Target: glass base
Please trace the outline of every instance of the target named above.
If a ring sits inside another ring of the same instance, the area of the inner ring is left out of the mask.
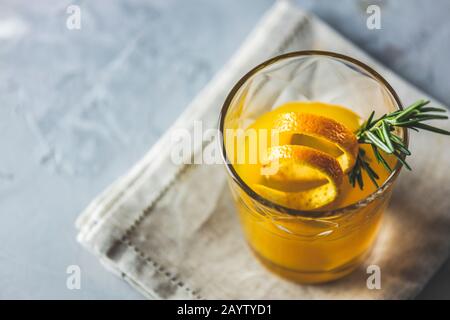
[[[315,272],[307,271],[306,272],[292,269],[276,264],[262,256],[251,247],[253,253],[262,264],[266,268],[273,273],[279,276],[288,280],[302,284],[318,284],[322,283],[329,282],[339,279],[349,274],[355,270],[361,263],[366,255],[366,253],[356,258],[349,262],[344,265],[332,270],[320,271]]]

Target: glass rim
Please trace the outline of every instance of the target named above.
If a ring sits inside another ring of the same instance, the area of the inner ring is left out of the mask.
[[[403,110],[403,106],[398,95],[388,81],[372,68],[357,59],[341,54],[329,51],[313,50],[307,50],[303,51],[296,51],[278,55],[263,62],[258,65],[245,74],[233,87],[227,96],[220,112],[219,124],[219,128],[221,140],[220,145],[222,157],[228,172],[232,178],[245,192],[250,198],[267,207],[289,215],[308,218],[316,218],[339,215],[366,206],[381,196],[387,188],[391,186],[400,172],[403,164],[398,160],[394,169],[380,187],[363,199],[351,204],[337,209],[321,210],[314,210],[308,211],[289,208],[271,201],[261,196],[246,184],[236,171],[233,165],[229,160],[226,151],[224,135],[224,124],[227,113],[232,101],[239,90],[253,75],[267,67],[279,61],[295,57],[310,56],[321,56],[335,58],[348,62],[361,68],[372,76],[382,84],[387,90],[395,101],[398,110]],[[406,128],[402,128],[403,136],[403,141],[408,148],[409,140],[408,132]]]

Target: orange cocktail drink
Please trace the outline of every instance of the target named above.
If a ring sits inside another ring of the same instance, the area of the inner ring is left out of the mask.
[[[284,277],[301,282],[325,282],[344,276],[356,268],[366,255],[374,242],[379,229],[383,211],[387,204],[392,191],[392,185],[399,171],[399,167],[394,157],[382,154],[394,172],[389,172],[377,160],[370,145],[358,145],[354,134],[372,110],[380,114],[401,108],[398,98],[387,82],[373,70],[356,60],[336,54],[320,52],[298,52],[274,58],[250,71],[234,88],[225,103],[221,119],[221,130],[223,134],[223,151],[229,171],[229,181],[246,238],[253,252],[266,267]],[[348,178],[348,173],[355,164],[357,152],[364,152],[379,180],[379,187],[371,183],[369,178],[363,174],[365,183],[363,189],[353,185]],[[404,131],[398,134],[406,139]]]

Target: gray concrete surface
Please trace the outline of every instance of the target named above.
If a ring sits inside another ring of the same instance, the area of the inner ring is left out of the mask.
[[[120,279],[105,271],[98,261],[75,241],[74,219],[90,200],[142,156],[236,49],[272,1],[268,0],[152,0],[34,1],[0,0],[0,241],[0,298],[133,299],[142,297]],[[450,2],[445,0],[350,1],[316,0],[297,0],[298,5],[310,10],[396,72],[445,104],[450,105]],[[450,298],[450,263],[446,263],[418,298]],[[380,4],[382,11],[382,30],[368,30],[365,26],[367,4]],[[82,7],[82,29],[71,31],[66,28],[66,7],[72,3]],[[66,285],[66,267],[72,264],[80,265],[82,272],[82,290],[67,290]]]

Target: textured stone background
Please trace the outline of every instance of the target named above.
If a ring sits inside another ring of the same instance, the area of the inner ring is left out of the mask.
[[[104,270],[95,258],[76,243],[73,221],[88,202],[143,155],[195,95],[234,52],[263,13],[271,6],[272,0],[154,0],[36,1],[0,0],[0,244],[0,298],[142,298],[121,280]],[[297,0],[299,5],[310,10],[396,72],[445,104],[450,105],[449,75],[450,71],[450,2],[446,0],[346,1],[322,0]],[[424,290],[420,298],[450,298],[450,263],[447,263]],[[71,31],[66,28],[66,8],[70,3],[79,4],[82,10],[82,30]],[[382,30],[368,30],[365,25],[367,15],[365,11],[368,4],[379,4],[382,9]],[[71,264],[80,265],[82,270],[82,289],[71,291],[66,288],[66,267]]]

